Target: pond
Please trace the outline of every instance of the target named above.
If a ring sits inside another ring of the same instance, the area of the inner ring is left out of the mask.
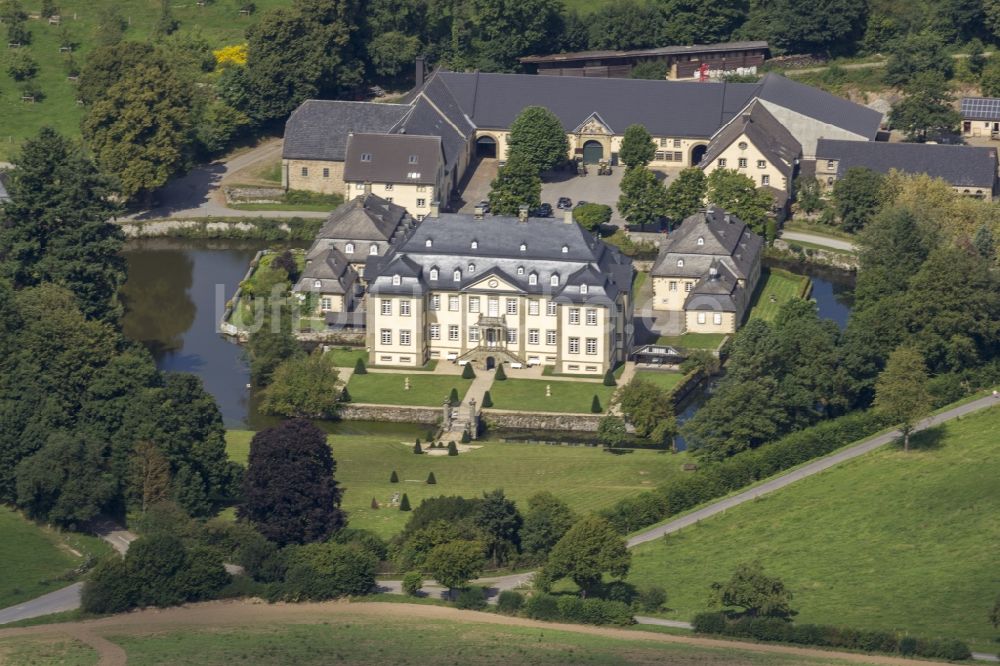
[[[256,241],[151,239],[129,242],[124,252],[128,265],[129,279],[122,293],[127,307],[123,325],[127,336],[146,345],[161,370],[194,373],[202,379],[206,389],[216,398],[227,428],[258,429],[275,423],[276,419],[258,414],[254,398],[249,388],[249,372],[243,349],[219,334],[218,325],[226,300],[231,297],[255,253],[270,244]],[[807,265],[766,262],[771,266],[778,266],[809,275],[813,281],[813,297],[817,302],[821,316],[832,319],[844,328],[850,314],[852,302],[853,276],[849,273]],[[356,435],[379,434],[406,437],[426,436],[426,427],[405,424],[354,422],[323,423],[323,428],[331,432]],[[681,421],[688,419],[705,400],[704,394],[698,392],[682,405]]]

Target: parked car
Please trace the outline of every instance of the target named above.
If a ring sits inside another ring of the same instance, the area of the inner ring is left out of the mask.
[[[559,197],[557,204],[557,208],[564,210],[573,208],[572,200],[568,197]]]
[[[541,217],[551,217],[553,214],[553,209],[551,205],[547,203],[542,203],[536,210],[534,213],[534,216]]]

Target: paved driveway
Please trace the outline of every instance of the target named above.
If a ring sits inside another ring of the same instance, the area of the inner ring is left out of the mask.
[[[625,168],[621,166],[614,167],[611,176],[598,176],[596,165],[588,165],[588,176],[578,176],[567,171],[561,172],[551,172],[544,174],[541,198],[542,202],[551,204],[554,209],[559,198],[565,196],[570,198],[575,206],[580,201],[605,204],[612,208],[611,223],[624,228],[624,219],[618,214],[617,203],[620,193],[620,184]],[[679,169],[671,168],[667,169],[655,169],[654,172],[665,185],[672,181]],[[555,214],[562,214],[556,210]]]

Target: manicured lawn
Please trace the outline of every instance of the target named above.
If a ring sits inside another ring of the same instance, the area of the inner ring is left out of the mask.
[[[679,336],[662,336],[658,338],[657,344],[692,349],[708,349],[713,350],[719,347],[728,334],[694,333],[686,333]]]
[[[333,355],[334,364],[338,367],[349,368],[353,369],[356,365],[357,359],[361,359],[367,363],[368,355],[364,348],[342,347],[344,348],[333,348],[328,353]]]
[[[353,527],[372,529],[382,535],[390,536],[401,530],[410,514],[387,508],[375,510],[370,508],[372,498],[387,504],[394,492],[406,493],[415,508],[422,499],[444,495],[481,497],[483,492],[500,487],[521,506],[533,493],[548,489],[581,513],[602,509],[625,497],[641,492],[682,474],[681,466],[690,459],[686,454],[641,450],[622,455],[611,455],[599,447],[514,444],[484,441],[479,448],[453,457],[412,454],[413,441],[385,436],[358,436],[334,435],[329,438],[337,465],[336,477],[346,490],[343,503]],[[227,446],[230,458],[241,463],[246,462],[252,431],[227,431]],[[436,485],[425,484],[429,472],[435,472]],[[389,483],[389,476],[395,469],[401,483]]]
[[[1000,569],[997,565],[1000,540],[1000,449],[1000,411],[1000,407],[953,422],[915,439],[916,449],[905,455],[899,447],[887,447],[703,522],[667,538],[634,549],[631,582],[663,585],[668,591],[672,617],[686,619],[705,609],[710,582],[727,579],[738,562],[760,560],[767,571],[781,578],[795,596],[793,607],[801,612],[797,621],[906,632],[916,636],[958,638],[986,651],[997,652],[997,631],[988,624],[988,614],[1000,590]]]
[[[616,388],[604,386],[602,383],[592,382],[552,381],[525,379],[510,379],[503,381],[495,381],[490,390],[495,409],[549,412],[590,413],[594,394],[598,396],[602,408],[606,411]],[[551,386],[551,395],[546,397],[546,386]]]
[[[750,666],[804,664],[810,666],[847,663],[825,657],[814,660],[800,656],[765,654],[729,647],[706,647],[642,640],[642,634],[632,638],[532,627],[461,621],[422,616],[422,606],[408,605],[402,615],[397,605],[386,605],[381,615],[369,605],[356,614],[341,612],[282,622],[279,606],[263,606],[260,611],[269,623],[238,627],[168,629],[162,632],[114,634],[112,629],[104,632],[106,638],[126,649],[130,666],[170,665],[229,666],[234,663],[320,665],[335,663],[370,664],[466,664],[471,665],[522,664],[554,665],[570,663],[592,665],[643,664],[669,664],[676,666]]]
[[[70,584],[74,578],[58,579],[83,563],[87,553],[99,556],[109,553],[111,548],[96,538],[69,532],[61,533],[38,526],[6,507],[0,507],[0,609],[50,592]],[[81,556],[73,554],[70,549],[77,551]]]
[[[649,276],[649,273],[644,271],[637,271],[634,278],[632,286],[632,295],[633,299],[638,298],[642,288]]]
[[[441,406],[453,388],[457,389],[459,398],[463,398],[471,380],[466,380],[458,376],[429,375],[422,372],[415,372],[408,374],[370,372],[363,375],[352,375],[348,385],[348,390],[352,401],[360,403],[389,404],[412,406]],[[409,377],[410,389],[405,391],[405,379]]]
[[[51,26],[39,19],[28,19],[27,26],[32,34],[32,44],[22,47],[38,64],[38,74],[34,80],[45,96],[42,100],[32,104],[20,101],[22,84],[11,79],[6,70],[7,53],[6,44],[6,27],[3,28],[4,46],[0,56],[0,161],[9,161],[26,138],[36,135],[41,127],[50,126],[71,137],[79,137],[84,108],[76,103],[78,95],[75,83],[67,81],[66,66],[67,54],[60,52],[60,33],[65,27],[76,46],[72,55],[77,64],[82,66],[94,44],[99,11],[103,4],[79,0],[57,0],[62,20],[62,26]],[[178,32],[182,35],[198,34],[215,48],[244,42],[246,29],[257,22],[264,11],[273,7],[289,5],[287,0],[256,0],[257,11],[249,16],[241,16],[234,2],[210,2],[199,8],[195,2],[171,3],[172,14],[180,23]],[[114,3],[121,16],[127,18],[130,24],[124,35],[125,40],[143,41],[151,34],[160,14],[160,3],[147,0],[119,0]],[[28,13],[38,15],[42,0],[25,0],[21,3]]]
[[[667,390],[671,390],[678,385],[685,374],[678,372],[652,371],[639,371],[635,375],[641,379],[655,384],[661,388]]]
[[[773,320],[781,306],[787,302],[799,297],[805,285],[810,279],[805,276],[801,276],[779,269],[773,269],[763,268],[760,280],[750,314],[750,319],[759,318],[768,321]]]

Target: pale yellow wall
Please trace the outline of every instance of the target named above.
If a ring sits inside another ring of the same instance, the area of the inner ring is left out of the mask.
[[[607,335],[611,326],[609,309],[595,304],[562,304],[559,309],[559,318],[561,329],[560,341],[562,366],[558,371],[585,374],[604,372],[613,356],[613,336]],[[596,338],[597,342],[596,354],[587,354],[587,338]],[[596,325],[587,324],[587,310],[594,310],[596,314]],[[570,352],[570,338],[579,338],[579,350],[575,353]],[[579,311],[579,323],[571,324],[571,315],[574,310]],[[587,365],[593,369],[588,370]]]
[[[678,137],[653,137],[657,152],[673,153],[682,152],[681,161],[673,160],[659,159],[655,158],[649,165],[653,167],[681,167],[698,166],[692,162],[692,150],[697,146],[707,146],[709,141],[701,139],[694,139]],[[675,145],[679,142],[680,146]]]
[[[321,315],[327,312],[343,312],[348,309],[344,306],[345,299],[343,295],[337,294],[326,294],[320,293],[317,299],[316,304],[315,314]],[[326,309],[323,309],[322,302],[324,298],[330,299],[330,308]]]
[[[692,333],[733,333],[736,331],[737,323],[735,314],[730,312],[715,313],[708,311],[689,311],[685,313],[685,332]],[[704,323],[698,323],[699,316],[704,317]],[[720,316],[720,323],[716,323],[715,314]]]
[[[774,163],[769,160],[745,135],[742,135],[733,142],[709,164],[702,168],[707,175],[719,168],[724,168],[736,171],[751,178],[758,187],[764,186],[764,175],[769,177],[768,185],[776,189],[789,192],[789,184],[787,179]],[[739,167],[740,158],[746,159],[747,167]],[[760,168],[756,165],[761,159],[765,162],[765,168]],[[725,160],[725,167],[720,166],[719,159]],[[746,143],[746,149],[740,149],[740,143]]]
[[[366,299],[367,311],[367,334],[369,350],[369,363],[375,365],[395,365],[407,367],[415,367],[422,366],[426,360],[426,350],[424,342],[424,310],[421,299],[408,296],[379,296],[367,295]],[[410,313],[407,317],[400,314],[400,301],[410,301]],[[381,304],[383,300],[391,301],[392,310],[390,315],[382,315]],[[391,344],[382,344],[381,333],[384,328],[392,332]],[[404,345],[400,343],[400,333],[403,329],[410,331],[410,344]]]
[[[687,277],[671,277],[652,277],[652,285],[654,300],[653,309],[665,311],[682,311],[684,303],[690,292],[685,286],[689,284],[692,290],[698,279]],[[671,284],[676,284],[676,289],[670,289]]]
[[[1000,129],[1000,123],[992,121],[973,120],[968,122],[970,123],[970,127],[968,131],[965,130],[965,126],[963,121],[962,128],[962,134],[966,137],[990,137],[995,125]]]
[[[343,194],[345,187],[343,176],[344,162],[304,160],[282,160],[283,170],[283,183],[288,189],[312,191],[327,194]],[[308,175],[302,175],[302,168],[307,169]],[[324,177],[324,169],[328,169],[328,176]]]
[[[388,200],[395,204],[404,207],[413,217],[426,216],[431,212],[431,205],[436,195],[436,188],[432,185],[419,185],[408,183],[397,184],[377,183],[371,183],[370,188],[372,194]],[[345,198],[349,200],[365,193],[365,183],[357,182],[347,182],[344,190]]]

